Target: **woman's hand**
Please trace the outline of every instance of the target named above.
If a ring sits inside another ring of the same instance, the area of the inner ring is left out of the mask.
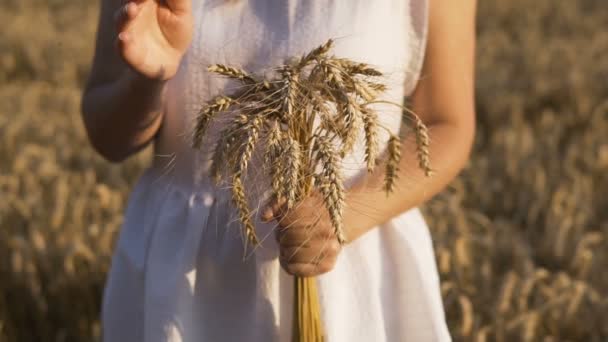
[[[81,105],[84,123],[91,143],[100,154],[110,161],[119,162],[140,150],[153,141],[162,123],[164,115],[166,82],[176,74],[182,58],[190,45],[193,33],[193,17],[190,0],[100,0],[101,5],[94,59],[91,72],[84,91]]]
[[[279,258],[281,265],[285,271],[292,275],[307,277],[313,277],[328,272],[333,269],[341,248],[330,221],[329,215],[319,195],[314,194],[297,204],[291,209],[287,211],[284,203],[280,203],[269,206],[262,215],[262,219],[267,222],[275,219],[279,226],[275,233],[279,245],[280,253]]]
[[[167,0],[163,1],[151,0],[134,0],[125,2],[116,12],[114,16],[117,34],[116,40],[119,52],[124,61],[134,70],[149,78],[163,80],[168,80],[176,74],[181,60],[191,42],[193,31],[193,18],[190,0]]]

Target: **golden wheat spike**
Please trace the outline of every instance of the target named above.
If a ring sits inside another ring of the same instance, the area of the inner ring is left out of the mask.
[[[283,165],[284,165],[283,170],[285,176],[283,178],[284,182],[281,186],[283,192],[282,197],[286,199],[286,204],[289,209],[293,207],[297,199],[299,194],[298,190],[299,178],[301,170],[302,160],[302,155],[300,145],[296,140],[289,136],[283,140],[281,150],[283,154],[282,158],[285,158]]]
[[[211,164],[209,172],[211,179],[213,179],[215,183],[219,185],[222,180],[222,167],[224,163],[226,158],[227,150],[230,150],[233,145],[235,141],[235,138],[227,135],[221,135],[217,142],[215,143],[214,150],[212,155]]]
[[[239,158],[235,163],[233,173],[232,195],[233,201],[237,210],[247,238],[252,245],[257,245],[258,241],[252,221],[251,216],[251,211],[247,202],[243,182],[244,177],[253,154],[254,149],[259,139],[262,122],[258,116],[250,120],[246,115],[241,115],[236,121],[242,124],[237,134],[242,137],[242,144],[240,145]]]
[[[389,138],[387,146],[387,160],[385,172],[384,184],[383,189],[388,193],[394,192],[395,183],[398,178],[399,166],[401,158],[401,144],[400,140],[397,136],[393,135]]]
[[[430,140],[428,130],[426,126],[417,114],[410,110],[406,110],[405,114],[411,118],[414,123],[414,130],[416,138],[416,145],[417,157],[419,162],[419,166],[423,171],[426,177],[431,177],[435,171],[431,168],[430,163]]]
[[[365,81],[368,87],[379,93],[385,92],[387,90],[387,86],[381,83],[378,83],[369,81]]]
[[[341,58],[336,58],[335,61],[338,64],[349,74],[356,75],[360,75],[371,76],[376,77],[383,76],[383,73],[366,63],[356,62],[347,59]]]
[[[242,127],[240,134],[246,136],[243,148],[240,154],[240,166],[238,171],[243,172],[247,170],[249,161],[251,160],[255,146],[259,138],[262,122],[259,117],[255,117]]]
[[[227,66],[222,64],[215,64],[208,67],[208,71],[211,72],[217,73],[221,75],[226,76],[230,78],[237,79],[246,84],[258,84],[258,82],[250,75],[245,71],[239,68]]]
[[[378,146],[378,116],[376,112],[363,107],[362,106],[361,111],[364,131],[365,133],[366,144],[365,145],[365,158],[368,172],[372,173],[377,164]]]
[[[334,42],[333,39],[329,39],[323,44],[314,49],[304,56],[301,59],[295,66],[295,70],[299,71],[311,63],[313,60],[318,59],[326,55],[333,46]]]
[[[374,88],[370,87],[368,82],[356,79],[352,79],[352,85],[354,93],[355,93],[367,102],[373,102],[378,96],[378,92]]]
[[[232,200],[237,212],[244,231],[247,242],[245,246],[249,243],[255,246],[258,245],[259,241],[255,233],[255,229],[252,220],[252,214],[246,199],[245,190],[243,183],[243,177],[241,173],[233,174],[232,185]]]
[[[337,237],[340,243],[347,241],[343,231],[342,223],[342,219],[344,200],[344,191],[339,164],[339,156],[329,139],[323,136],[316,136],[315,143],[316,163],[320,166],[321,170],[317,178],[318,185],[328,212]]]
[[[362,126],[361,112],[360,108],[350,96],[345,96],[344,98],[345,104],[339,108],[342,109],[340,126],[343,127],[343,132],[341,133],[343,137],[341,155],[343,157],[350,152],[351,152],[355,145],[359,136],[361,126]]]
[[[283,166],[282,149],[281,142],[283,139],[283,134],[281,131],[279,122],[274,121],[269,124],[270,128],[268,130],[266,148],[264,155],[264,164],[271,178],[272,193],[276,200],[279,201],[282,195],[282,186],[284,183],[284,176],[285,174]]]
[[[294,118],[294,108],[297,106],[302,104],[297,102],[298,86],[298,75],[292,72],[292,70],[289,70],[283,73],[283,78],[284,88],[282,96],[282,102],[281,119],[285,122],[291,122]]]
[[[194,131],[193,142],[193,147],[197,149],[201,148],[202,141],[209,124],[209,123],[214,116],[220,112],[225,111],[234,103],[233,99],[227,96],[220,95],[222,96],[218,96],[207,103],[207,105],[200,110],[196,117],[196,123]]]

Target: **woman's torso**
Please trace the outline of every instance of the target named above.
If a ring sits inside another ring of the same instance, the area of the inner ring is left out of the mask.
[[[205,166],[212,144],[205,144],[202,152],[190,148],[189,136],[194,117],[206,101],[230,88],[228,81],[207,71],[208,65],[219,63],[238,66],[252,73],[260,73],[267,68],[282,64],[286,57],[300,56],[330,39],[336,39],[332,54],[373,65],[387,75],[385,81],[389,88],[381,99],[399,103],[413,91],[419,76],[426,36],[427,0],[194,0],[195,38],[177,75],[169,84],[164,121],[156,140],[154,164],[139,181],[129,202],[104,303],[104,330],[109,340],[177,341],[281,341],[290,338],[293,280],[279,269],[277,246],[271,238],[244,263],[241,239],[233,234],[236,220],[228,209],[230,204],[210,182]],[[437,274],[428,230],[419,212],[412,209],[345,247],[333,271],[318,278],[322,314],[327,325],[328,341],[449,341],[442,310]],[[401,121],[401,109],[393,105],[377,105],[380,121],[393,132],[398,132]],[[365,169],[362,145],[342,165],[348,182]],[[210,126],[210,135],[217,135],[220,124]]]

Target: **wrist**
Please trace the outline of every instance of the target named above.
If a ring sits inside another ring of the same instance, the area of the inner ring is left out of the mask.
[[[159,79],[152,79],[131,69],[127,69],[121,79],[121,93],[129,99],[125,104],[124,110],[131,113],[130,117],[137,122],[137,126],[142,127],[149,127],[152,123],[156,122],[163,112],[162,108],[164,103],[164,99],[167,88],[167,81]]]
[[[127,68],[123,76],[123,79],[127,85],[131,88],[142,89],[159,90],[163,89],[168,81],[168,79],[157,77],[150,77],[131,68]]]
[[[349,188],[345,195],[345,202],[343,214],[343,223],[346,231],[348,243],[352,242],[377,226],[385,222],[387,219],[383,201],[386,199],[386,194],[382,187],[384,174],[379,166],[373,173],[366,173],[356,180],[354,184]]]
[[[350,189],[345,196],[345,203],[343,213],[343,225],[346,237],[346,244],[353,242],[373,228],[376,224],[375,216],[374,214],[376,210],[369,206],[369,205],[366,201],[363,190],[359,189]]]

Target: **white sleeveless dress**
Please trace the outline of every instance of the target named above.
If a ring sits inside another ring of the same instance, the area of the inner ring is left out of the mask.
[[[427,18],[426,0],[194,0],[195,38],[177,76],[170,81],[165,120],[156,140],[156,155],[153,164],[139,180],[129,200],[124,224],[118,240],[103,298],[102,327],[103,340],[109,342],[206,341],[290,341],[293,304],[293,279],[280,268],[275,238],[266,238],[261,248],[244,260],[240,230],[226,190],[215,187],[205,174],[205,153],[192,151],[187,140],[189,126],[202,103],[228,88],[230,81],[206,71],[208,64],[223,63],[256,72],[282,63],[286,57],[302,55],[331,38],[335,38],[333,54],[374,65],[386,74],[389,89],[384,98],[398,103],[413,91],[419,76],[426,40]],[[378,227],[343,249],[334,270],[317,278],[327,342],[414,341],[449,341],[440,293],[438,276],[429,231],[418,209],[413,209]],[[364,170],[363,149],[360,144],[344,163],[343,171],[349,183]],[[396,132],[401,121],[399,108],[387,105],[378,108],[383,124]],[[258,235],[268,237],[272,228],[257,222]]]

